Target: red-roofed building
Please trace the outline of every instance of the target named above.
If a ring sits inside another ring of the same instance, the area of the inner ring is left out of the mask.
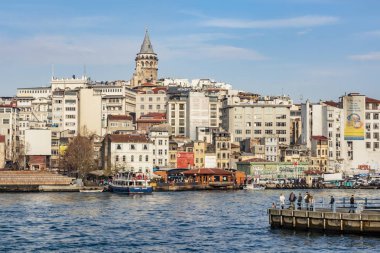
[[[225,187],[229,186],[233,186],[235,182],[234,181],[233,174],[232,172],[217,168],[200,168],[198,169],[193,169],[182,172],[187,180],[190,182],[195,182],[211,186],[220,187],[224,186]]]
[[[166,113],[152,113],[154,112],[143,115],[138,119],[136,120],[137,126],[137,130],[143,132],[148,132],[149,130],[152,126],[166,123]]]
[[[115,170],[126,170],[130,171],[141,172],[151,174],[153,169],[152,158],[153,155],[152,150],[152,144],[146,135],[136,134],[125,134],[121,135],[115,134],[109,134],[103,139],[102,150],[102,164],[104,169]]]
[[[110,134],[114,133],[118,131],[127,132],[136,130],[135,129],[135,127],[133,123],[133,119],[132,116],[128,115],[108,115],[107,122],[107,133]]]

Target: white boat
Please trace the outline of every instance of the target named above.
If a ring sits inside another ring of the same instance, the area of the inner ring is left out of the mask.
[[[257,184],[251,183],[246,185],[245,185],[244,189],[247,190],[263,190],[266,188],[263,186],[261,186]]]
[[[141,194],[152,193],[153,191],[153,187],[149,185],[150,180],[149,180],[147,176],[142,173],[135,173],[127,171],[128,172],[121,172],[117,174],[117,175],[111,183],[110,181],[109,187],[109,191],[111,192],[118,193],[137,194]]]
[[[78,191],[82,192],[89,193],[99,192],[103,192],[104,189],[102,188],[100,189],[81,189]]]

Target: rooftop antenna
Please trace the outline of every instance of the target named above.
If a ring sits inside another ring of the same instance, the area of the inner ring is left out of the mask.
[[[54,74],[55,76],[54,69],[54,64],[52,64],[52,70],[51,68],[52,74],[51,79],[54,80]]]
[[[86,64],[84,64],[83,69],[83,73],[85,80],[87,76],[86,71]]]

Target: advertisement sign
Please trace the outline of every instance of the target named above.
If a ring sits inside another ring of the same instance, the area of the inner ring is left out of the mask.
[[[177,168],[181,168],[185,169],[190,168],[194,166],[194,153],[190,152],[178,152],[177,155]]]
[[[365,96],[344,96],[345,121],[344,138],[346,140],[364,140],[365,128],[364,124],[365,116]]]

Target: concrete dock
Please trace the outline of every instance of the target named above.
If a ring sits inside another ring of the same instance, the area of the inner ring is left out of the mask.
[[[321,210],[321,211],[291,210],[289,209],[268,209],[269,219],[269,223],[272,228],[282,228],[300,230],[320,231],[329,232],[350,233],[380,235],[380,212],[365,212],[360,213],[334,212]]]

